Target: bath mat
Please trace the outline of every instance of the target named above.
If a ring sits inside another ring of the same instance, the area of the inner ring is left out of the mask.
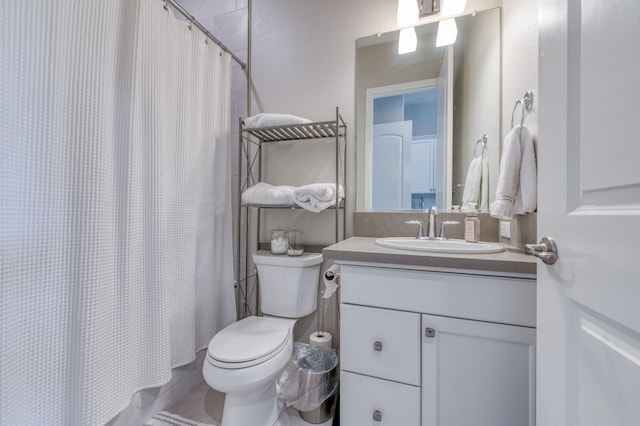
[[[203,423],[188,419],[176,414],[165,411],[161,411],[146,422],[144,426],[218,426],[210,423]]]

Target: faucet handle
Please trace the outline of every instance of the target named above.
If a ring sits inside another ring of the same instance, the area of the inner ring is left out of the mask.
[[[419,220],[410,220],[405,222],[406,224],[419,225],[418,230],[418,234],[416,238],[417,239],[423,239],[424,237],[424,233],[423,222]]]
[[[458,221],[442,221],[441,224],[440,234],[439,238],[442,239],[448,239],[445,233],[448,225],[456,225],[461,223]]]

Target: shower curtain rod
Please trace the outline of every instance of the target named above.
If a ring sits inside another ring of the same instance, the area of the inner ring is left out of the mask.
[[[194,25],[201,31],[211,40],[221,48],[222,50],[231,55],[232,58],[240,65],[242,69],[246,69],[246,64],[240,59],[220,41],[210,32],[201,24],[197,20],[194,16],[189,13],[175,0],[164,0],[165,2],[170,4],[188,20],[190,24]]]

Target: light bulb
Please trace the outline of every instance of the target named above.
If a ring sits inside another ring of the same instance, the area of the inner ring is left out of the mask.
[[[416,0],[398,0],[397,18],[397,22],[398,28],[403,28],[414,25],[418,21],[419,17],[419,13],[418,4]]]
[[[403,54],[413,52],[417,49],[417,38],[414,26],[400,30],[398,46],[398,54]]]
[[[445,17],[457,15],[463,12],[466,6],[467,0],[443,0],[441,7],[441,17]]]
[[[436,39],[436,47],[446,46],[455,43],[457,36],[457,28],[456,23],[454,18],[450,18],[440,21],[439,21],[437,34]]]

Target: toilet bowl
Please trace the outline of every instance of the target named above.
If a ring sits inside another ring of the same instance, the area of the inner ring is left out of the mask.
[[[226,394],[225,399],[222,426],[230,426],[272,424],[277,418],[280,408],[277,403],[275,384],[277,378],[286,365],[292,353],[294,319],[287,319],[250,316],[229,326],[216,335],[210,342],[203,368],[204,379],[210,387]]]
[[[250,316],[230,325],[215,335],[209,344],[203,367],[203,376],[210,387],[226,394],[223,411],[222,426],[270,426],[277,420],[280,409],[277,399],[276,380],[286,365],[292,353],[293,343],[293,328],[298,318],[307,315],[315,310],[320,265],[322,261],[321,254],[305,254],[299,257],[274,256],[267,252],[257,252],[253,257],[257,267],[261,292],[260,308],[266,315],[262,317]]]

